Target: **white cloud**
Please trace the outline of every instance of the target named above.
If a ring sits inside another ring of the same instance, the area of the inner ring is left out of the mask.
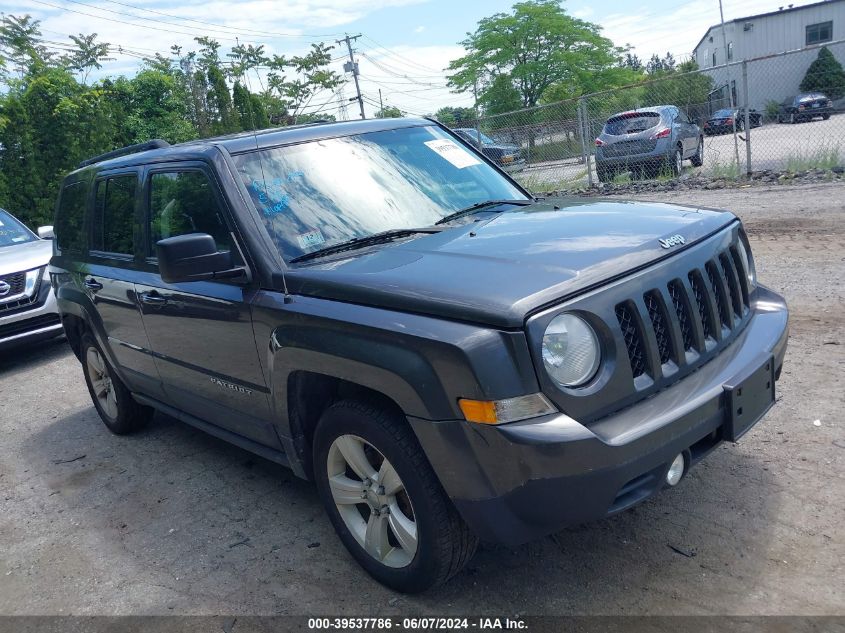
[[[417,26],[414,30],[415,33],[422,33],[427,28],[424,26]]]

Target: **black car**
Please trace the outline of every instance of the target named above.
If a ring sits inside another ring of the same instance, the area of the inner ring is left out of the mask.
[[[745,108],[728,109],[717,110],[703,125],[703,131],[707,135],[731,133],[735,127],[739,132],[745,129]],[[761,113],[751,108],[748,112],[749,127],[753,128],[762,126],[763,117]]]
[[[466,566],[480,539],[515,545],[575,524],[616,514],[681,481],[690,468],[724,441],[736,442],[772,407],[787,343],[787,307],[780,296],[757,282],[754,260],[741,222],[730,213],[665,204],[579,199],[537,200],[482,154],[463,144],[448,129],[425,119],[390,119],[307,125],[170,145],[159,140],[92,159],[66,177],[58,200],[50,277],[70,344],[79,360],[94,406],[108,429],[121,434],[139,430],[157,410],[289,468],[313,482],[339,537],[355,559],[378,581],[401,591],[420,591],[445,581]]]
[[[480,150],[486,156],[504,170],[510,173],[520,171],[525,168],[526,162],[521,149],[518,145],[499,142],[472,128],[456,128],[451,130],[462,139]]]
[[[787,99],[780,104],[777,118],[778,122],[798,123],[804,121],[809,121],[817,117],[828,120],[833,112],[833,101],[822,93],[813,93],[802,93]]]

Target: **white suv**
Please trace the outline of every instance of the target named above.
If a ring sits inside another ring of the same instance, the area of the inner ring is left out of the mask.
[[[7,211],[0,209],[0,349],[5,349],[19,343],[54,337],[63,333],[61,323],[46,267],[52,255],[52,227],[40,227],[38,236]]]

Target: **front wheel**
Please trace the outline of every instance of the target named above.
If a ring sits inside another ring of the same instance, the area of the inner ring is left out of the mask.
[[[81,358],[86,383],[93,403],[102,421],[110,431],[119,435],[132,433],[144,427],[152,417],[153,410],[136,402],[129,391],[114,372],[104,354],[90,333],[85,333],[81,338]]]
[[[831,115],[829,114],[824,114],[823,116],[822,114],[822,119],[825,120],[829,120]]]
[[[700,138],[696,152],[696,154],[691,158],[691,162],[693,166],[697,167],[701,167],[703,164],[703,159],[704,145],[703,138]]]
[[[420,592],[447,581],[466,565],[477,547],[477,539],[463,521],[446,495],[419,444],[402,416],[372,405],[356,401],[342,401],[328,408],[319,421],[313,441],[314,473],[319,495],[341,540],[355,559],[373,578],[392,589],[409,593]]]

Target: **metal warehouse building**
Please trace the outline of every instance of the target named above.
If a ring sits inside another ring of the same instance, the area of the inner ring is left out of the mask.
[[[750,107],[762,110],[769,101],[781,101],[800,92],[799,86],[810,64],[816,59],[820,45],[826,45],[840,63],[845,63],[845,0],[828,0],[798,7],[784,6],[775,11],[736,19],[725,23],[724,40],[721,24],[710,27],[693,50],[693,57],[700,68],[713,77],[717,89],[712,101],[724,102],[727,97],[727,86],[733,86],[736,103],[742,103],[742,94],[737,92],[741,79],[741,65],[724,67],[726,63],[748,60],[791,51],[796,52],[751,62],[747,66]]]

